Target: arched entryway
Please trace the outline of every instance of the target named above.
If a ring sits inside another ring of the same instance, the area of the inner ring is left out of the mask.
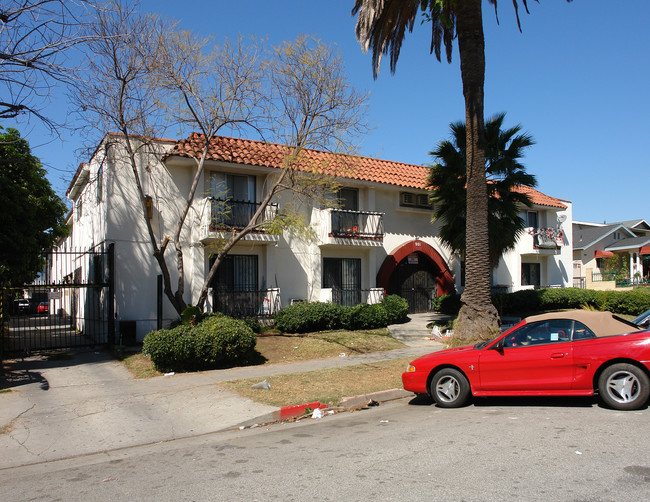
[[[455,289],[454,280],[447,264],[437,251],[427,243],[419,240],[415,240],[401,246],[385,259],[377,275],[377,286],[383,288],[387,294],[396,294],[408,299],[410,313],[425,312],[432,310],[432,300],[437,296],[453,293]]]

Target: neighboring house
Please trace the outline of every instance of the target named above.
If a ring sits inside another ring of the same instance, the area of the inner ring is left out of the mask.
[[[209,296],[207,308],[245,316],[269,314],[295,301],[332,301],[343,304],[379,301],[384,294],[398,294],[408,299],[412,311],[427,311],[434,297],[464,289],[464,264],[438,238],[439,223],[431,221],[431,207],[426,186],[427,167],[364,157],[332,154],[309,150],[304,152],[304,161],[326,167],[328,172],[337,174],[339,207],[304,206],[304,214],[316,235],[314,242],[286,233],[274,236],[263,232],[252,232],[236,245],[219,268]],[[120,159],[123,137],[108,133],[89,161],[79,167],[66,195],[73,201],[73,230],[67,246],[80,250],[114,245],[115,317],[119,323],[135,322],[138,340],[155,327],[161,314],[165,323],[177,317],[167,300],[159,301],[159,269],[152,252],[131,168]],[[251,217],[265,192],[266,183],[282,166],[284,146],[243,139],[216,137],[211,140],[209,157],[183,235],[186,303],[195,303],[212,261],[215,243],[224,236],[224,228],[241,227]],[[569,286],[571,282],[571,203],[548,196],[534,189],[527,189],[534,206],[522,209],[522,217],[529,223],[515,250],[506,254],[493,274],[493,284],[508,291],[545,286]],[[182,141],[157,140],[155,162],[140,166],[140,175],[148,204],[146,217],[151,220],[158,241],[174,233],[174,225],[184,204],[196,165],[191,157],[201,152],[202,136],[195,134]],[[272,205],[266,211],[277,211],[278,205]],[[174,250],[167,249],[171,264]]]
[[[650,271],[650,226],[644,219],[607,224],[573,221],[573,230],[574,240],[573,244],[574,282],[584,283],[589,289],[613,289],[618,284],[619,286],[647,282]],[[605,271],[605,259],[618,257],[619,269],[615,271]]]

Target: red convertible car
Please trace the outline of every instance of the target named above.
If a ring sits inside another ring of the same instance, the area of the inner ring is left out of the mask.
[[[418,394],[429,394],[440,407],[450,408],[465,405],[471,396],[588,396],[597,393],[606,406],[620,410],[634,410],[644,406],[650,394],[650,330],[645,330],[608,312],[596,312],[577,310],[528,317],[514,327],[492,340],[474,345],[443,350],[419,358],[412,362],[402,377],[404,388]]]

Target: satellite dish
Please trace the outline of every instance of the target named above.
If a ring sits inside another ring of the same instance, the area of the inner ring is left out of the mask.
[[[557,217],[557,221],[559,225],[560,225],[566,221],[567,217],[566,215],[561,215]]]

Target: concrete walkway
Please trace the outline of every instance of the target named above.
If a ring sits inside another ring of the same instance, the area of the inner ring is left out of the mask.
[[[232,428],[271,416],[276,408],[257,403],[226,390],[216,384],[223,381],[247,378],[263,379],[270,376],[338,367],[404,357],[415,358],[426,353],[441,349],[442,345],[430,339],[430,331],[426,326],[432,319],[430,314],[415,314],[408,323],[388,327],[394,337],[403,341],[409,347],[392,351],[287,364],[280,364],[181,374],[137,380],[120,364],[103,351],[75,352],[70,360],[50,361],[40,357],[32,357],[5,363],[5,377],[0,376],[0,469],[204,434]]]

